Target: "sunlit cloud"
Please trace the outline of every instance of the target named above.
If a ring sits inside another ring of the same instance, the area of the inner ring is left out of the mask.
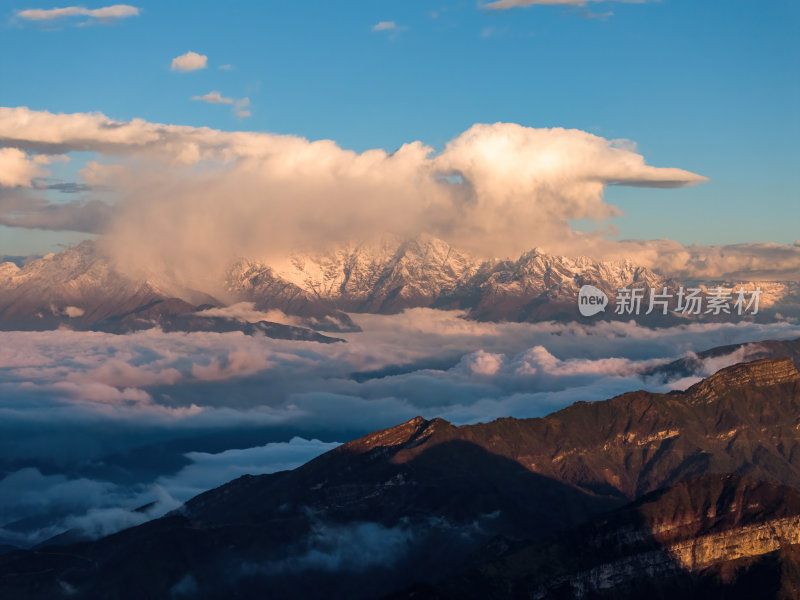
[[[202,55],[192,51],[186,53],[172,59],[171,69],[174,71],[178,71],[187,72],[204,69],[206,68],[208,59],[206,55]]]
[[[138,120],[118,123],[98,113],[55,114],[23,108],[0,108],[0,145],[28,152],[62,153],[81,150],[105,154],[104,167],[93,167],[92,181],[116,190],[125,200],[115,205],[115,218],[106,235],[122,270],[134,274],[139,265],[167,264],[187,284],[203,290],[209,277],[217,277],[234,257],[283,258],[294,249],[312,249],[389,233],[403,236],[430,233],[479,256],[508,256],[538,246],[563,253],[602,254],[604,242],[573,231],[568,221],[579,218],[605,219],[621,213],[602,199],[606,185],[677,187],[702,183],[706,178],[682,169],[649,166],[638,152],[615,140],[608,140],[579,130],[534,128],[509,123],[477,124],[447,143],[440,154],[421,142],[410,142],[391,153],[378,149],[355,154],[328,140],[312,142],[295,136],[166,125]],[[235,115],[245,118],[250,112],[248,99],[230,99]],[[227,102],[222,94],[206,96],[206,100]],[[194,167],[202,161],[202,172]]]
[[[524,7],[537,5],[541,6],[554,5],[563,5],[584,6],[589,2],[614,2],[612,1],[631,3],[643,3],[648,0],[497,0],[483,4],[483,8],[490,10],[507,10],[520,7]]]
[[[41,177],[48,172],[41,167],[46,161],[39,156],[30,156],[25,152],[15,148],[0,148],[0,186],[7,187],[32,187],[34,178]]]
[[[0,108],[0,173],[5,185],[32,185],[48,156],[88,150],[105,156],[103,162],[93,161],[80,171],[85,184],[113,189],[125,198],[109,211],[98,203],[91,208],[104,214],[90,217],[88,207],[75,210],[30,202],[27,210],[20,196],[7,220],[24,227],[46,222],[69,229],[97,232],[97,224],[106,222],[105,239],[123,272],[139,276],[141,267],[170,266],[172,276],[214,295],[222,274],[238,256],[267,260],[284,260],[291,251],[320,249],[391,233],[402,237],[430,233],[479,258],[512,257],[535,246],[553,254],[589,256],[599,260],[627,260],[678,278],[788,280],[800,279],[800,246],[769,243],[750,243],[721,246],[685,245],[669,240],[610,240],[601,233],[576,232],[569,223],[574,219],[606,220],[622,213],[603,199],[607,185],[671,188],[701,184],[707,178],[680,168],[650,166],[629,140],[610,140],[575,129],[525,127],[511,123],[477,124],[448,142],[439,154],[421,142],[409,142],[392,153],[375,149],[358,154],[341,148],[331,140],[311,141],[295,136],[243,131],[234,132],[153,123],[138,119],[120,123],[97,113],[55,114],[23,108]],[[197,99],[230,105],[235,116],[249,117],[249,98],[235,99],[211,93]],[[54,213],[74,215],[75,221],[52,219]]]
[[[76,6],[46,9],[28,9],[19,11],[16,13],[18,17],[26,20],[42,22],[51,21],[72,17],[88,17],[90,21],[99,22],[111,22],[120,19],[139,15],[139,8],[129,5],[120,4],[94,9],[89,9],[80,6]]]
[[[224,97],[217,91],[213,91],[206,94],[192,97],[192,100],[201,101],[208,103],[214,103],[233,104],[234,100],[232,98]]]

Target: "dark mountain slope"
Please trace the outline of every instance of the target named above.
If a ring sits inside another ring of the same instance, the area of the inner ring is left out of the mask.
[[[489,561],[439,585],[421,586],[395,597],[400,598],[478,599],[525,598],[593,599],[616,600],[642,598],[686,598],[795,599],[800,593],[800,494],[796,489],[745,479],[732,475],[706,475],[648,495],[626,507],[556,537],[509,552],[500,559]]]
[[[372,598],[406,587],[413,581],[436,581],[485,555],[496,535],[515,545],[537,541],[656,491],[710,473],[735,473],[800,490],[800,374],[788,358],[735,365],[678,394],[634,392],[603,402],[577,404],[542,419],[501,419],[490,423],[456,427],[443,420],[417,419],[352,441],[292,471],[240,479],[196,497],[174,514],[87,544],[0,555],[0,597],[55,598],[66,589],[76,597],[130,598],[167,597],[176,590],[202,588],[204,597],[261,597],[268,588],[277,598]],[[792,503],[763,512],[764,516],[794,509]],[[702,534],[704,525],[686,538]],[[733,529],[745,521],[731,521]]]

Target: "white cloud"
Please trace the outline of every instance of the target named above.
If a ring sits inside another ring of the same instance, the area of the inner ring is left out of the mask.
[[[49,21],[68,17],[83,16],[96,21],[108,21],[130,17],[139,15],[139,8],[129,5],[120,4],[93,9],[77,6],[47,9],[29,9],[18,11],[17,16],[23,19],[35,21]]]
[[[212,317],[219,317],[254,323],[261,321],[275,322],[295,326],[303,326],[303,321],[299,318],[287,315],[279,310],[260,311],[254,309],[254,303],[250,302],[240,302],[225,307],[211,308],[201,311],[195,314],[199,316]]]
[[[83,308],[72,306],[68,306],[64,309],[64,313],[71,318],[76,318],[81,316],[86,312]]]
[[[174,71],[181,71],[186,72],[205,69],[207,65],[207,56],[192,51],[186,53],[177,57],[172,60],[171,69]]]
[[[277,442],[258,447],[242,449],[231,449],[219,453],[191,452],[185,455],[192,462],[173,475],[161,477],[155,483],[165,489],[173,497],[181,501],[185,501],[204,491],[221,485],[246,474],[253,475],[266,474],[295,468],[322,454],[339,446],[338,442],[325,442],[294,437],[288,442]]]
[[[72,478],[61,474],[43,475],[39,469],[28,467],[10,473],[0,480],[0,509],[4,517],[0,524],[0,542],[10,542],[25,545],[35,544],[67,530],[75,530],[91,538],[105,536],[163,515],[199,493],[219,486],[245,474],[258,475],[293,469],[338,446],[338,442],[324,442],[295,437],[287,442],[276,442],[257,447],[227,450],[219,453],[191,452],[186,454],[189,464],[173,474],[160,477],[152,482],[133,485],[121,485],[100,479]],[[2,527],[13,520],[31,518],[36,525],[30,530],[6,530]],[[148,504],[146,511],[139,508]]]
[[[393,30],[397,29],[396,23],[393,21],[381,21],[372,26],[372,31],[382,31]]]
[[[214,103],[233,104],[234,100],[231,98],[224,97],[217,91],[213,91],[201,96],[193,96],[191,100],[202,101],[208,103]]]
[[[45,176],[46,172],[41,166],[41,161],[38,161],[24,152],[15,148],[0,148],[0,186],[11,187],[19,186],[26,187],[32,187],[34,178]]]

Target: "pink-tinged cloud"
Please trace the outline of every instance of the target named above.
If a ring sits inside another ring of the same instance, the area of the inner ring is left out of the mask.
[[[188,72],[197,70],[206,69],[208,57],[192,51],[190,51],[173,59],[171,65],[171,70],[176,71]]]
[[[193,95],[192,100],[198,101],[202,101],[208,103],[213,103],[234,104],[233,98],[223,97],[220,92],[216,91],[212,91],[204,95],[194,96]]]
[[[648,0],[495,0],[495,1],[484,4],[482,8],[490,10],[507,10],[520,7],[524,7],[538,5],[564,5],[583,6],[589,2],[599,2],[614,1],[632,3],[643,3]]]
[[[89,9],[79,6],[75,6],[47,9],[29,9],[18,11],[17,16],[25,20],[38,21],[50,21],[69,17],[82,16],[101,21],[120,19],[139,15],[139,8],[129,5],[120,4],[94,9]]]
[[[610,140],[576,129],[528,127],[511,123],[476,124],[447,143],[439,154],[420,141],[407,143],[391,154],[379,148],[356,154],[329,140],[311,141],[296,136],[158,124],[138,119],[116,122],[98,113],[56,114],[22,108],[0,108],[0,146],[4,148],[5,184],[31,184],[38,156],[89,150],[104,157],[80,171],[86,182],[115,189],[124,200],[91,216],[87,208],[72,213],[83,222],[108,223],[105,240],[122,270],[137,277],[163,264],[186,286],[216,294],[207,284],[217,285],[235,257],[284,260],[292,251],[315,251],[358,240],[369,240],[388,233],[405,237],[428,233],[480,258],[513,256],[537,246],[550,253],[607,260],[627,259],[671,276],[714,278],[720,277],[790,279],[800,277],[800,247],[775,244],[750,244],[723,247],[687,246],[668,240],[613,240],[572,230],[572,219],[607,219],[621,213],[604,199],[608,185],[674,188],[702,183],[707,178],[680,168],[651,166],[629,140]],[[239,118],[249,114],[247,100],[209,94],[198,98],[230,105]],[[18,223],[30,227],[41,220],[31,217]],[[19,216],[19,201],[9,208]]]

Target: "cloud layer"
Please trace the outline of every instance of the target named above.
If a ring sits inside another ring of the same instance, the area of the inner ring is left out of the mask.
[[[141,522],[173,508],[189,497],[246,473],[265,473],[291,468],[353,437],[418,416],[446,418],[459,425],[505,416],[538,417],[578,401],[602,400],[640,387],[658,391],[687,387],[701,376],[748,358],[743,350],[705,362],[691,378],[665,382],[643,376],[649,368],[709,347],[752,340],[800,336],[800,328],[787,324],[703,324],[654,331],[631,323],[568,324],[480,323],[463,320],[460,313],[417,309],[393,316],[359,315],[362,332],[345,334],[349,343],[330,345],[269,339],[232,333],[164,333],[154,330],[123,336],[89,332],[0,332],[0,512],[0,542],[32,543],[72,527],[92,536]]]
[[[631,323],[603,322],[591,327],[575,324],[478,323],[464,320],[459,313],[416,308],[395,316],[359,315],[363,332],[344,334],[349,343],[332,345],[278,340],[235,333],[163,333],[155,329],[124,336],[92,332],[3,332],[0,349],[3,434],[0,438],[0,456],[9,459],[67,457],[66,448],[52,454],[53,447],[14,430],[26,422],[70,427],[100,419],[135,428],[166,424],[183,429],[212,429],[247,426],[308,426],[318,433],[332,427],[341,431],[352,426],[369,430],[424,412],[429,415],[459,414],[454,419],[462,424],[489,414],[527,416],[540,415],[569,402],[546,394],[568,390],[572,398],[585,396],[584,384],[594,388],[591,399],[602,399],[622,388],[630,389],[644,385],[639,374],[656,363],[707,347],[750,340],[800,335],[800,329],[794,325],[719,324],[689,325],[668,330],[651,330]],[[493,410],[466,408],[483,399],[497,405]],[[341,407],[346,405],[362,407],[359,417]],[[51,433],[44,427],[36,439],[51,440]],[[597,382],[609,378],[613,388],[597,388]],[[511,398],[523,390],[527,399],[518,404]],[[542,404],[530,396],[541,393]],[[124,434],[114,439],[124,444]]]

